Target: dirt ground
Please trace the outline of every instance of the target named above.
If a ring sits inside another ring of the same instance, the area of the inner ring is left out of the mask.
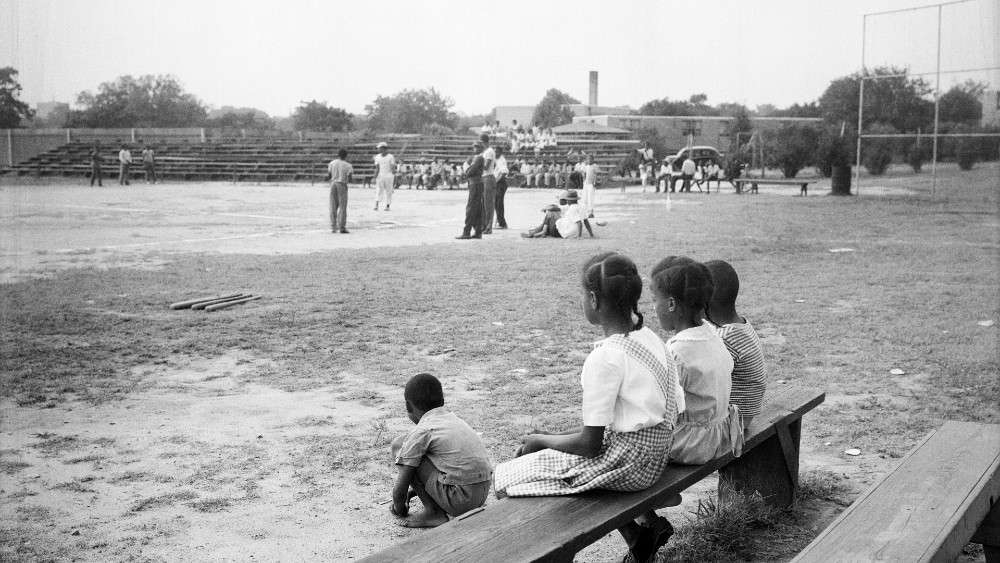
[[[344,340],[322,315],[331,300],[324,283],[351,284],[367,264],[386,278],[383,286],[413,292],[413,301],[435,303],[465,289],[444,282],[455,266],[503,252],[512,261],[484,278],[513,286],[529,278],[545,252],[560,253],[566,241],[524,241],[518,234],[541,220],[540,207],[554,201],[554,190],[509,190],[507,200],[509,228],[481,241],[458,241],[466,192],[397,190],[391,211],[372,211],[372,190],[351,189],[347,236],[329,233],[326,188],[318,185],[171,184],[93,189],[63,183],[0,184],[0,276],[5,326],[31,337],[4,336],[19,354],[52,355],[64,380],[28,383],[31,368],[4,364],[9,377],[0,409],[0,560],[347,560],[361,557],[417,532],[398,527],[388,512],[388,440],[410,427],[400,411],[402,376],[418,366],[444,375],[446,398],[478,429],[499,462],[519,435],[532,426],[570,422],[578,416],[573,380],[592,335],[578,335],[569,349],[545,331],[553,310],[522,319],[514,306],[458,319],[478,326],[472,351],[460,349],[449,328],[410,319],[429,312],[392,294],[383,306],[362,293],[363,304],[373,310],[370,329],[342,322],[360,333]],[[812,527],[818,532],[850,499],[892,464],[930,424],[906,424],[924,406],[914,395],[927,390],[929,369],[907,367],[885,390],[839,371],[829,382],[827,402],[804,426],[802,466],[844,478],[847,492],[836,502],[814,505]],[[821,184],[806,198],[790,198],[799,190],[763,188],[760,196],[684,194],[670,200],[634,188],[599,191],[597,239],[555,262],[570,264],[600,249],[642,246],[655,257],[664,243],[632,234],[666,212],[682,229],[704,223],[715,198],[743,214],[796,205],[788,217],[830,200]],[[777,310],[765,304],[755,311],[769,357],[777,360],[770,385],[785,385],[800,373],[804,382],[850,355],[849,344],[833,343],[808,366],[800,362],[803,318],[786,324],[768,320],[812,300],[834,319],[863,305],[815,289],[808,281]],[[167,303],[207,291],[214,276],[235,279],[244,289],[264,285],[266,298],[229,316],[200,320],[166,308]],[[819,237],[823,261],[865,251],[864,236],[814,234],[805,217],[799,232]],[[662,512],[679,523],[716,487],[709,478],[687,492],[684,505]],[[580,562],[620,559],[624,544],[612,535],[579,554]],[[915,193],[908,182],[888,182],[863,197],[886,202]],[[885,425],[863,417],[889,407],[902,412],[886,432],[896,437],[888,447],[876,437]],[[968,235],[969,244],[997,248],[996,213],[981,218],[985,236]],[[530,415],[511,407],[523,396],[495,394],[515,383],[537,402]],[[412,270],[424,254],[434,266],[430,284],[411,286]],[[324,339],[346,359],[318,376]],[[276,294],[282,275],[306,297]],[[265,345],[245,344],[260,331],[272,338]],[[115,339],[128,339],[130,331],[142,334],[121,351]],[[982,319],[995,319],[995,308],[979,305]],[[947,249],[961,245],[959,235],[939,241]],[[518,288],[509,286],[499,298],[517,300]],[[111,363],[91,380],[99,356]],[[844,456],[847,446],[862,447],[863,456]],[[567,397],[546,402],[540,392]],[[858,419],[868,431],[848,428]],[[880,351],[892,361],[897,349]],[[860,351],[870,358],[878,348]]]

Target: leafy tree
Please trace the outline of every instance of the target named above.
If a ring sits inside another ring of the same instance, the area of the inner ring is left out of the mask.
[[[82,127],[189,127],[202,125],[207,115],[206,107],[193,95],[186,92],[176,78],[169,75],[145,75],[137,78],[125,74],[112,82],[105,82],[99,86],[97,95],[85,90],[77,95],[77,105],[83,109],[70,113],[71,126]]]
[[[219,109],[210,111],[209,116],[204,123],[205,127],[220,128],[261,129],[272,129],[276,123],[272,120],[265,111],[248,107],[240,107],[224,106]]]
[[[777,109],[771,113],[772,116],[777,117],[820,117],[822,116],[820,108],[816,102],[810,102],[805,104],[794,104],[784,109]]]
[[[316,131],[339,132],[350,130],[352,116],[345,109],[332,107],[323,102],[312,101],[304,102],[293,111],[292,118],[295,130],[307,130]]]
[[[18,71],[12,67],[2,67],[0,71],[0,128],[18,128],[22,120],[30,120],[35,114],[26,103],[17,99],[23,89],[17,80]]]
[[[452,129],[457,125],[458,117],[452,110],[454,103],[451,99],[443,96],[433,88],[425,90],[404,90],[392,96],[378,96],[373,102],[365,107],[368,117],[368,126],[371,131],[394,133],[420,133],[428,127],[434,124]]]
[[[547,90],[545,95],[536,107],[533,117],[533,123],[537,126],[544,129],[572,122],[573,113],[564,106],[570,104],[579,104],[579,101],[568,94],[554,88]]]
[[[681,116],[714,116],[724,113],[719,109],[725,106],[729,106],[733,104],[722,104],[718,109],[706,104],[707,96],[702,93],[691,95],[687,101],[677,100],[673,101],[668,98],[648,101],[637,110],[640,115]]]
[[[810,164],[816,151],[819,134],[815,128],[810,126],[794,124],[787,124],[778,129],[776,133],[768,138],[768,147],[764,153],[768,155],[769,165],[775,165],[781,169],[785,178],[794,178],[801,169]]]
[[[926,130],[933,120],[933,103],[926,98],[932,89],[923,79],[907,76],[907,70],[894,67],[879,67],[869,71],[860,72],[833,80],[819,99],[818,107],[822,117],[836,126],[845,121],[848,125],[857,124],[859,90],[862,77],[885,77],[865,80],[863,122],[862,127],[866,131],[875,123],[887,124],[900,131],[915,131],[919,128]]]
[[[971,80],[963,84],[954,86],[942,95],[939,100],[939,118],[941,122],[946,123],[973,125],[978,125],[982,115],[982,103],[979,99],[986,86]]]
[[[853,159],[848,139],[841,135],[838,127],[827,127],[821,131],[818,139],[816,152],[814,158],[817,168],[824,177],[832,177],[834,167],[849,167]]]

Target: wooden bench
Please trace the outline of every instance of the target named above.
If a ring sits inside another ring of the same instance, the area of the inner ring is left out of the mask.
[[[800,563],[840,561],[869,561],[874,560],[920,562],[954,561],[968,541],[983,544],[987,562],[1000,561],[1000,425],[950,421],[931,433],[912,450],[891,473],[884,477],[859,498],[792,561]]]
[[[736,178],[729,181],[736,187],[736,193],[742,193],[744,184],[750,184],[750,193],[758,194],[758,185],[795,185],[800,186],[800,195],[807,196],[808,185],[816,181],[793,179],[776,179],[754,178]]]
[[[730,452],[702,466],[670,465],[651,488],[633,493],[595,491],[573,496],[510,498],[492,502],[481,510],[415,536],[363,560],[369,562],[453,562],[572,561],[575,553],[649,510],[662,506],[668,498],[683,491],[718,469],[721,479],[729,482],[736,491],[759,490],[768,502],[782,506],[791,505],[798,482],[798,460],[801,417],[825,400],[824,392],[788,386],[769,392],[765,406],[748,429],[743,457],[735,459]]]

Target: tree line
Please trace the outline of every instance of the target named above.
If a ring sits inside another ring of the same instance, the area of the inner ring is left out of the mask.
[[[865,79],[863,130],[867,132],[930,132],[933,126],[932,87],[922,78],[908,75],[906,68],[881,67],[834,79],[816,101],[782,108],[764,104],[753,110],[736,103],[709,104],[706,94],[696,93],[685,100],[657,99],[646,102],[634,113],[644,115],[699,116],[732,116],[732,131],[749,132],[751,116],[821,117],[825,126],[851,138],[856,134],[860,82]],[[124,76],[100,84],[96,90],[80,92],[63,122],[52,126],[85,128],[166,127],[207,127],[249,129],[273,129],[277,120],[254,108],[225,108],[211,112],[207,106],[171,75]],[[480,125],[491,116],[460,117],[454,110],[454,101],[433,88],[406,90],[387,96],[379,95],[366,107],[364,116],[356,116],[342,109],[317,100],[303,101],[290,115],[290,129],[339,132],[363,129],[374,132],[446,134]],[[980,97],[985,85],[968,81],[946,91],[940,98],[940,121],[947,132],[977,128],[982,112]],[[21,91],[15,68],[0,68],[0,128],[19,127],[32,121],[33,110],[17,98]],[[534,111],[534,124],[545,129],[573,121],[567,105],[581,102],[554,87],[546,92]],[[792,128],[777,136],[816,146],[822,131],[808,132]],[[640,132],[640,136],[651,137],[650,132]]]

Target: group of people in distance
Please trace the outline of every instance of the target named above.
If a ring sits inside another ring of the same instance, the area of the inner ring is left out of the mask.
[[[94,186],[95,180],[99,187],[103,186],[103,173],[102,166],[104,159],[99,141],[95,142],[89,153],[90,169],[90,186]],[[118,181],[119,185],[130,185],[130,170],[133,163],[133,157],[128,144],[121,144],[117,157],[119,168]],[[156,184],[155,149],[141,141],[141,158],[146,182],[150,184]]]
[[[556,137],[551,128],[543,129],[537,126],[525,127],[514,119],[510,127],[503,126],[499,120],[494,123],[486,122],[480,129],[480,134],[505,137],[509,143],[511,155],[517,155],[523,150],[532,150],[537,157],[543,149],[557,145]]]
[[[483,235],[493,234],[494,218],[498,229],[507,229],[504,200],[508,185],[507,179],[510,172],[502,147],[493,147],[489,133],[483,133],[473,145],[473,154],[466,163],[464,175],[468,182],[468,194],[463,231],[456,239],[481,239]]]
[[[392,494],[391,512],[411,527],[434,527],[485,503],[491,485],[497,497],[569,495],[595,489],[635,491],[650,487],[668,464],[702,464],[727,453],[741,456],[745,433],[753,418],[760,413],[765,392],[766,370],[761,342],[752,325],[735,310],[740,281],[732,265],[720,260],[700,263],[688,257],[669,256],[651,269],[654,310],[661,329],[670,336],[665,341],[646,325],[638,306],[643,283],[634,261],[617,252],[594,255],[582,265],[580,293],[585,320],[604,332],[582,366],[582,425],[578,430],[560,433],[536,430],[524,437],[513,458],[493,467],[481,440],[471,427],[446,409],[440,382],[430,374],[415,375],[406,385],[404,395],[407,414],[416,427],[392,442],[391,451],[399,473]],[[669,522],[652,510],[619,529],[634,561],[649,562],[674,532]],[[422,499],[423,511],[409,516],[409,500],[415,495]],[[671,507],[681,502],[679,495],[664,504]]]

